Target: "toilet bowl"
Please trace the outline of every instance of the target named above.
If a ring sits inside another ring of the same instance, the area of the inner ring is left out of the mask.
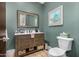
[[[66,52],[65,54],[66,50],[61,49],[57,47],[53,47],[55,48],[51,48],[49,52],[48,50],[48,56],[51,57],[66,57]]]
[[[49,49],[48,54],[49,57],[66,57],[66,51],[70,51],[71,49],[73,38],[66,38],[59,36],[57,37],[58,41],[58,47],[56,47]]]

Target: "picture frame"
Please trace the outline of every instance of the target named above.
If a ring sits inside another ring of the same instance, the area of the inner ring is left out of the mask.
[[[17,28],[38,28],[39,26],[39,14],[27,12],[25,11],[17,10]]]
[[[60,6],[48,12],[48,26],[58,26],[63,25],[63,5]]]

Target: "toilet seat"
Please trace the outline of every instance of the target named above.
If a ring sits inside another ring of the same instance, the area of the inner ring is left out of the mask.
[[[65,53],[66,51],[57,47],[53,48],[51,48],[48,53],[49,55],[57,57],[59,56],[60,57],[64,55],[65,55]]]

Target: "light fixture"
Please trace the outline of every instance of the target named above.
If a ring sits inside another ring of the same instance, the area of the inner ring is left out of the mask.
[[[39,2],[40,4],[44,4],[46,2]]]

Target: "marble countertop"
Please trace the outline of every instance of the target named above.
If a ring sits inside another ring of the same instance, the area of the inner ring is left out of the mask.
[[[35,32],[33,33],[15,33],[15,35],[21,35],[32,34],[40,34],[45,32]]]

